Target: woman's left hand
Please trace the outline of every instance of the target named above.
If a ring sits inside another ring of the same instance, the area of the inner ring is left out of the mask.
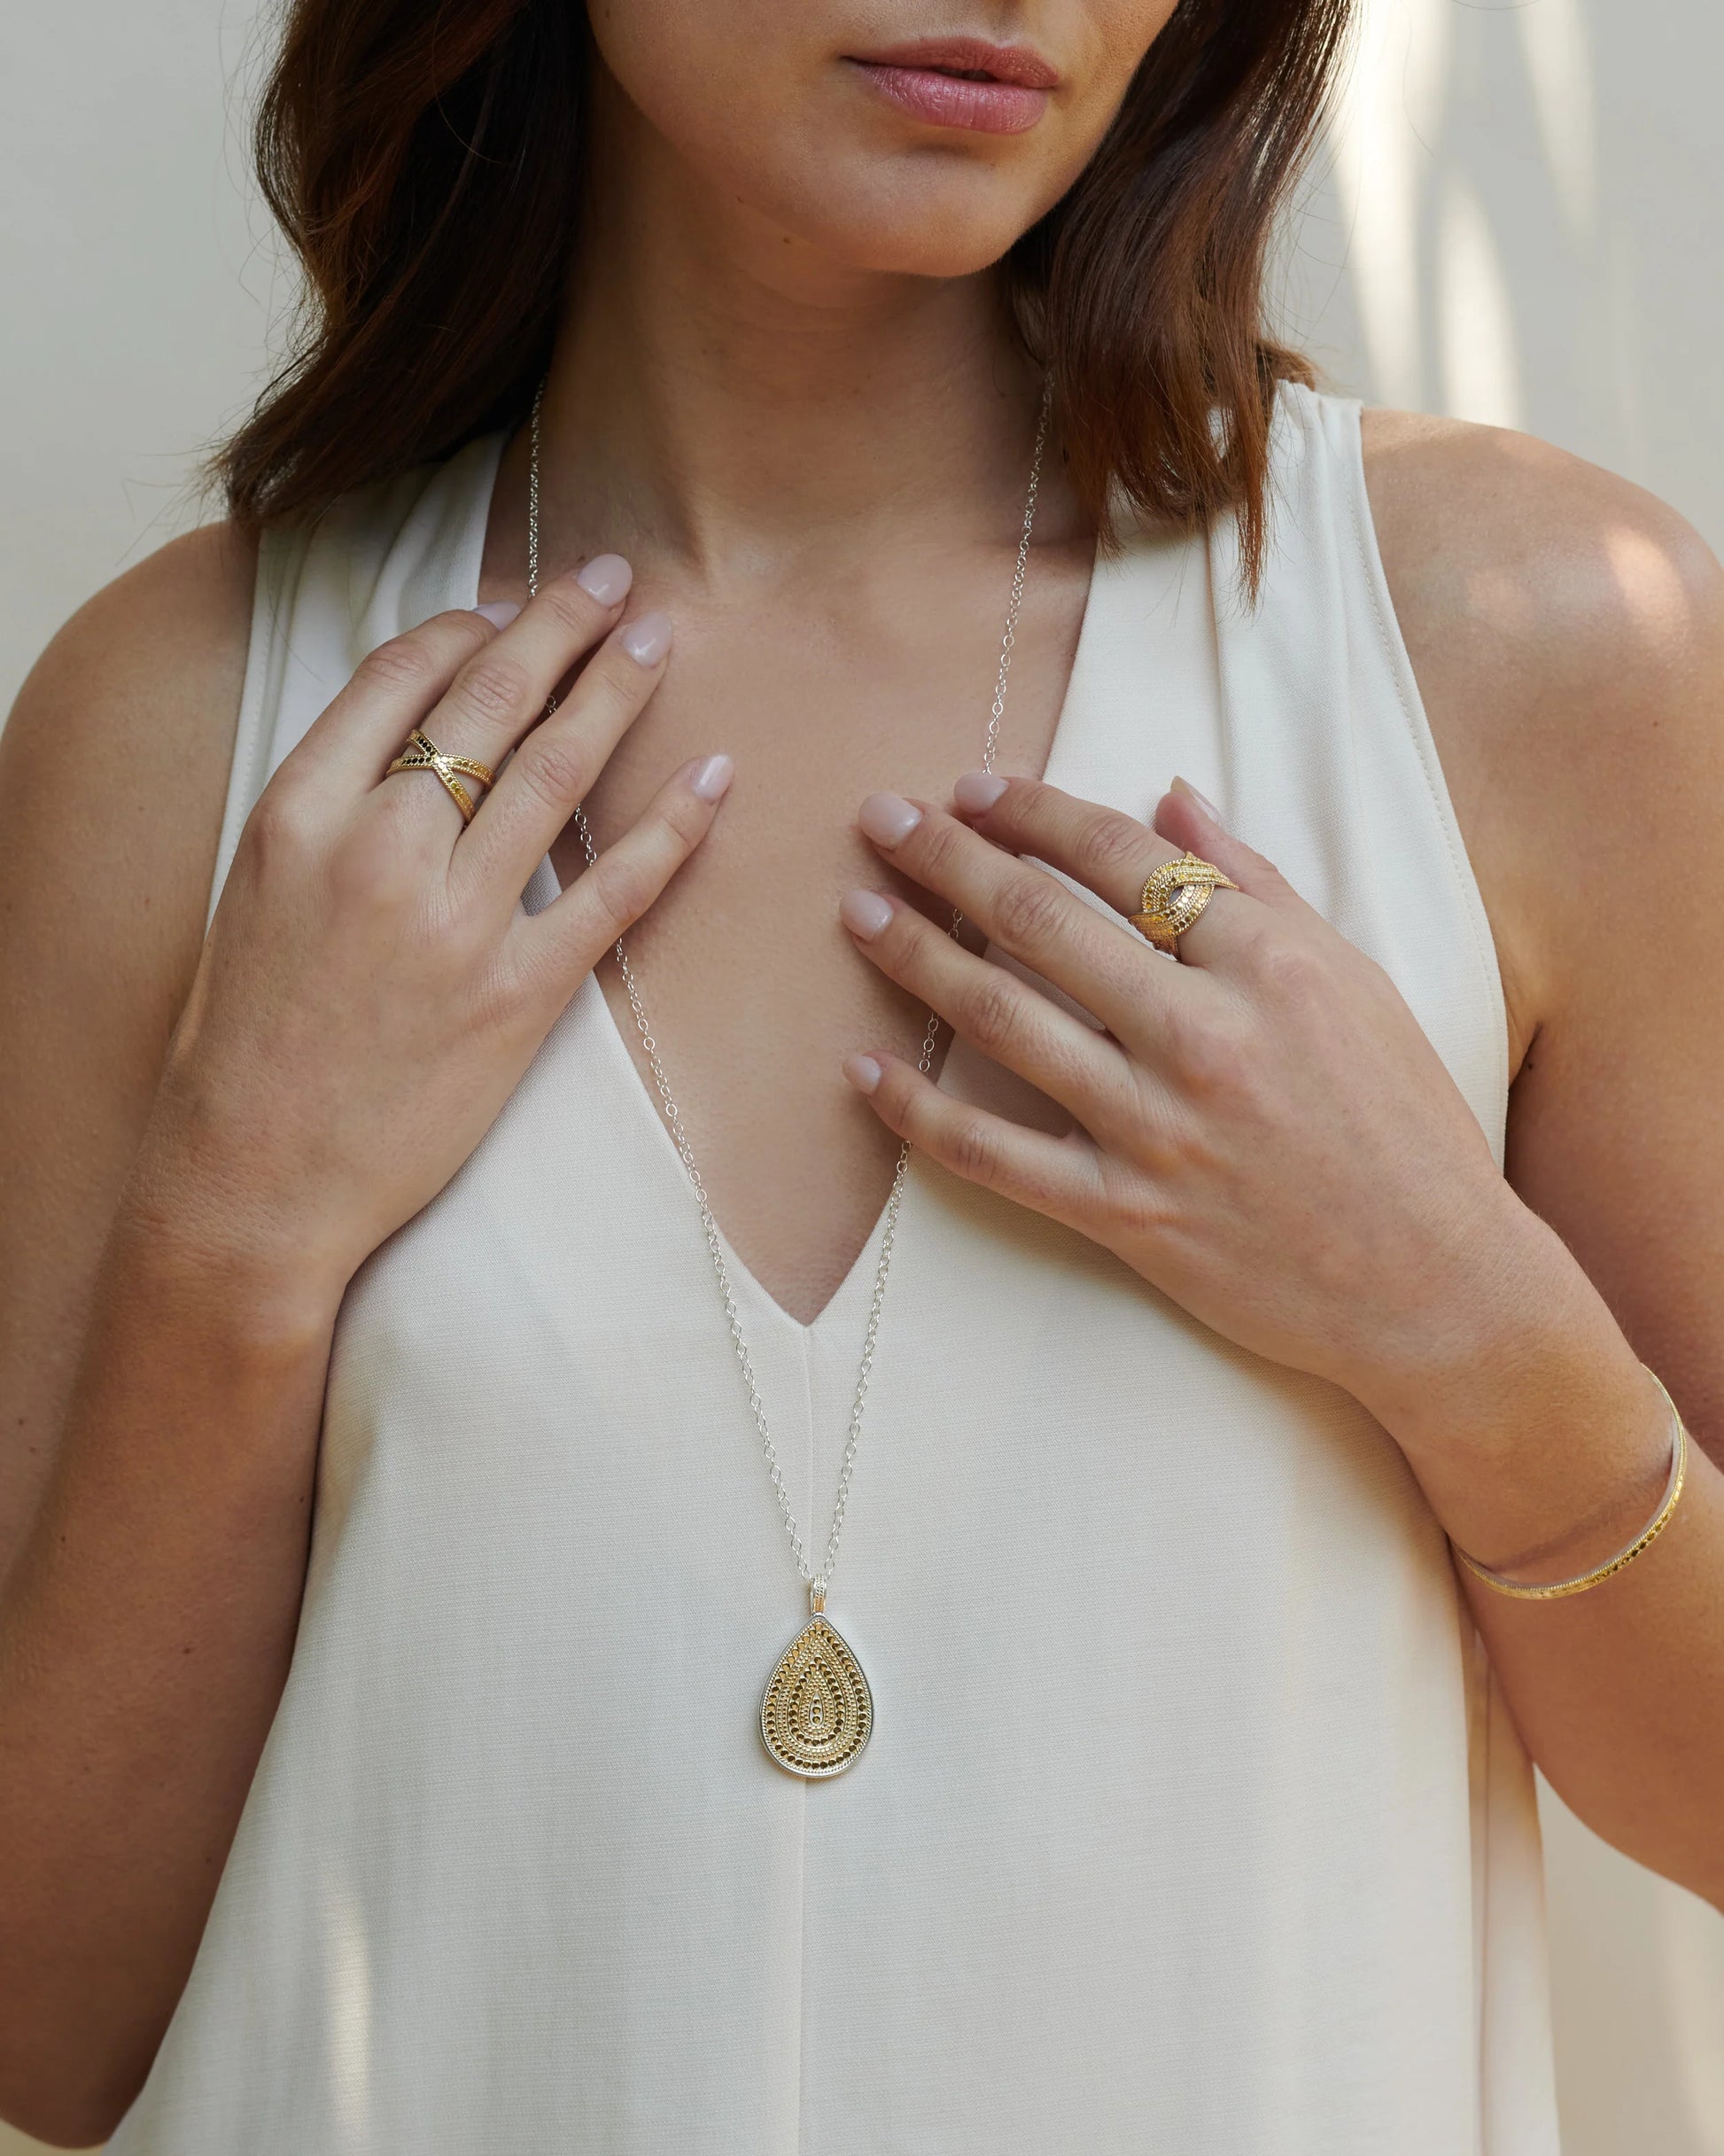
[[[1075,1120],[1061,1139],[952,1098],[903,1060],[881,1051],[850,1058],[845,1072],[889,1127],[959,1175],[1060,1221],[1103,1245],[1200,1320],[1254,1352],[1342,1384],[1393,1428],[1481,1355],[1505,1351],[1515,1322],[1573,1259],[1503,1181],[1480,1126],[1388,975],[1344,938],[1181,783],[1161,802],[1154,829],[1037,782],[971,774],[956,789],[956,815],[876,794],[862,805],[859,827],[897,871],[962,911],[995,944],[1102,1022],[1099,1031],[1007,969],[968,952],[914,907],[883,891],[849,893],[842,917],[866,956],[975,1046],[1032,1084]],[[1170,963],[1133,929],[1107,917],[1036,864],[1048,862],[1127,916],[1137,910],[1148,873],[1189,848],[1240,887],[1217,890]]]

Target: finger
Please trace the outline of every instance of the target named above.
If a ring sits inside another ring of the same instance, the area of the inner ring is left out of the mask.
[[[630,588],[633,572],[620,556],[604,555],[550,580],[512,621],[463,665],[422,722],[423,730],[442,751],[495,766],[540,719],[549,698],[569,671],[615,627]]]
[[[540,915],[520,917],[511,934],[524,963],[547,971],[564,1000],[598,960],[654,903],[711,828],[734,772],[730,758],[720,755],[697,759],[683,767],[661,790],[639,820]]]
[[[953,818],[882,793],[867,797],[858,815],[858,826],[881,852],[915,881],[961,909],[993,942],[1074,998],[1122,1039],[1132,1040],[1165,1016],[1169,1000],[1186,987],[1140,937],[1124,932],[1035,864],[1000,849]]]
[[[1176,776],[1157,806],[1153,821],[1155,831],[1180,852],[1191,851],[1221,868],[1249,896],[1278,913],[1307,920],[1322,918],[1273,864],[1229,831],[1213,804],[1182,777]]]
[[[672,633],[667,615],[653,611],[624,624],[604,641],[557,710],[525,735],[454,852],[450,873],[474,893],[490,888],[510,906],[602,771],[614,749],[650,699],[665,671]]]
[[[1100,1137],[1129,1110],[1132,1085],[1127,1060],[1112,1040],[1060,1008],[1014,973],[967,951],[912,907],[875,890],[848,892],[840,907],[841,920],[866,956],[921,1003],[930,1006],[967,1042],[1019,1075],[1070,1111],[1088,1129]]]
[[[291,785],[305,782],[351,795],[374,788],[390,759],[460,673],[498,634],[493,622],[474,610],[458,610],[439,614],[375,648],[361,662],[347,684],[315,721],[281,765]]]
[[[954,804],[976,832],[1016,852],[1031,854],[1083,883],[1128,918],[1141,911],[1145,883],[1152,872],[1185,850],[1122,813],[1028,778],[1005,779],[980,772],[966,774],[954,787]],[[1252,904],[1243,886],[1239,892],[1215,891],[1199,922],[1179,938],[1179,956],[1189,965],[1213,961],[1245,928]],[[1194,844],[1190,849],[1231,876],[1227,863]]]
[[[866,1098],[885,1125],[960,1178],[1071,1226],[1080,1228],[1102,1195],[1096,1148],[1081,1132],[1060,1140],[952,1098],[914,1067],[885,1051],[849,1057],[843,1067],[846,1079]]]

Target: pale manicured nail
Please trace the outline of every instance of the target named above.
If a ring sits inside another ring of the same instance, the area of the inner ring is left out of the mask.
[[[844,1059],[842,1067],[845,1078],[858,1091],[866,1095],[873,1094],[880,1085],[882,1075],[881,1066],[874,1057],[865,1055],[854,1055]]]
[[[633,580],[632,566],[625,558],[611,552],[594,557],[578,572],[577,583],[602,605],[610,606],[619,603],[628,595]]]
[[[698,766],[690,781],[691,790],[701,799],[707,802],[716,802],[722,798],[731,784],[734,770],[734,759],[723,753],[709,757]]]
[[[625,626],[619,633],[619,642],[631,657],[643,666],[655,666],[664,658],[671,644],[672,625],[668,614],[656,611],[648,612]]]
[[[519,603],[507,600],[498,600],[479,604],[471,610],[499,629],[507,627],[523,611]]]
[[[981,771],[965,773],[957,782],[953,790],[954,803],[960,809],[971,814],[983,813],[996,805],[1006,790],[1007,781],[994,774]]]
[[[865,834],[877,844],[890,848],[903,842],[922,820],[922,811],[903,798],[889,792],[874,792],[865,798],[858,812],[858,823]]]
[[[1225,821],[1217,808],[1194,786],[1182,776],[1175,776],[1174,784],[1184,791],[1217,826],[1226,829]]]
[[[854,889],[846,893],[840,905],[840,917],[846,928],[863,940],[873,940],[890,924],[894,910],[889,901],[877,892],[867,889]]]

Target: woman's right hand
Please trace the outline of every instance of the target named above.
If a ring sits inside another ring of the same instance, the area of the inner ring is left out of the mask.
[[[501,629],[477,611],[444,613],[376,649],[268,782],[245,828],[169,1055],[129,1193],[153,1233],[168,1232],[219,1263],[258,1270],[331,1311],[358,1265],[445,1186],[500,1112],[551,1025],[602,953],[648,908],[709,829],[731,774],[727,758],[700,759],[672,774],[639,821],[545,911],[530,918],[519,904],[523,889],[663,677],[671,625],[653,613],[618,626],[630,572],[614,555],[555,580]],[[417,727],[443,751],[496,767],[515,751],[469,826],[433,772],[384,774]],[[554,714],[540,716],[557,683],[589,652],[578,681]]]

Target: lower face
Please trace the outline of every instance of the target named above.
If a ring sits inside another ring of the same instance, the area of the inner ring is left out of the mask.
[[[969,275],[998,261],[1068,190],[1100,144],[1143,58],[1173,12],[1175,0],[591,0],[590,20],[602,66],[646,126],[702,181],[788,234],[857,268],[939,276]]]

